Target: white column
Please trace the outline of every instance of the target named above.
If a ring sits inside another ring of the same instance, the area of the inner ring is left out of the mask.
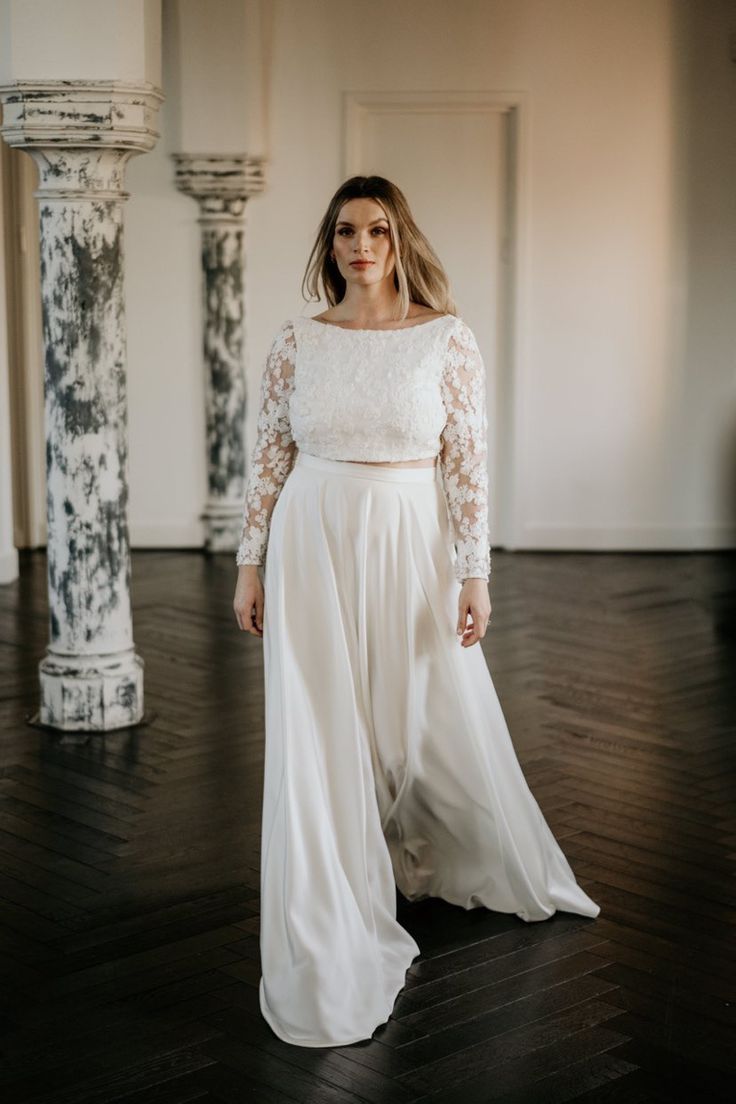
[[[143,714],[143,661],[134,650],[130,606],[130,557],[127,514],[128,482],[123,226],[124,172],[129,157],[151,150],[158,135],[153,126],[162,93],[150,83],[92,80],[15,81],[0,86],[4,113],[0,132],[8,143],[29,153],[38,165],[43,315],[50,643],[40,666],[41,699],[38,721],[63,730],[106,730],[137,723]]]
[[[247,156],[174,154],[177,188],[198,200],[201,241],[203,325],[203,350],[206,405],[206,441],[208,497],[202,516],[206,525],[206,548],[210,551],[231,551],[238,545],[242,523],[242,501],[245,490],[246,455],[244,430],[246,411],[245,301],[245,220],[247,199],[264,188],[262,159]]]

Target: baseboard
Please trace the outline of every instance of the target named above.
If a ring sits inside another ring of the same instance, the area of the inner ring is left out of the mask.
[[[14,548],[4,553],[0,554],[0,585],[11,583],[17,579],[19,575],[19,558],[17,549]]]
[[[169,548],[173,550],[180,548],[188,550],[204,547],[204,524],[195,521],[190,523],[182,522],[167,522],[135,523],[130,525],[130,541],[132,550],[150,548]]]
[[[631,527],[613,526],[590,527],[530,525],[521,528],[515,542],[506,546],[510,550],[541,551],[546,550],[569,551],[623,552],[670,551],[674,552],[697,551],[716,551],[736,549],[736,526],[635,526]]]

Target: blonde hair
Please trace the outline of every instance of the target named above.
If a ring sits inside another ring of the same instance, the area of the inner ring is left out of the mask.
[[[305,285],[310,301],[321,300],[320,279],[324,290],[324,297],[332,307],[344,297],[346,282],[330,255],[337,220],[342,206],[352,198],[371,198],[383,208],[389,224],[395,262],[394,285],[399,294],[399,320],[405,320],[411,301],[443,313],[456,314],[457,310],[451,294],[449,280],[434,250],[415,222],[405,196],[396,184],[382,177],[357,175],[346,180],[333,195],[318,229],[317,237],[310,254],[302,282],[302,295],[306,300]]]

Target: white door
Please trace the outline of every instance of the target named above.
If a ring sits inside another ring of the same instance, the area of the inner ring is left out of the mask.
[[[430,241],[449,276],[457,310],[476,334],[487,371],[488,439],[491,541],[496,546],[506,543],[508,521],[503,505],[511,499],[512,470],[510,399],[506,382],[511,370],[505,337],[510,306],[508,259],[512,229],[509,225],[509,196],[505,182],[510,178],[508,105],[480,101],[473,94],[353,93],[346,94],[345,129],[345,174],[383,175],[402,188],[417,223]]]

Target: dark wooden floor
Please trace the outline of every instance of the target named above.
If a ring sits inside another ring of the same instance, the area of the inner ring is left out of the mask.
[[[557,1102],[722,1101],[734,1076],[736,853],[733,770],[736,717],[736,558],[727,554],[494,554],[493,621],[483,645],[526,777],[581,883],[603,907],[597,921],[562,913],[536,925],[483,909],[466,911],[437,900],[399,904],[399,918],[423,948],[389,1022],[369,1042],[332,1050],[293,1048],[274,1037],[258,1011],[259,829],[263,750],[262,642],[238,631],[231,607],[235,570],[232,556],[149,552],[132,558],[136,646],[144,658],[147,725],[106,735],[53,733],[28,723],[38,707],[37,666],[47,643],[45,556],[23,553],[21,579],[0,589],[0,974],[0,1098],[4,1101],[177,1104],[184,1101],[343,1102]]]

